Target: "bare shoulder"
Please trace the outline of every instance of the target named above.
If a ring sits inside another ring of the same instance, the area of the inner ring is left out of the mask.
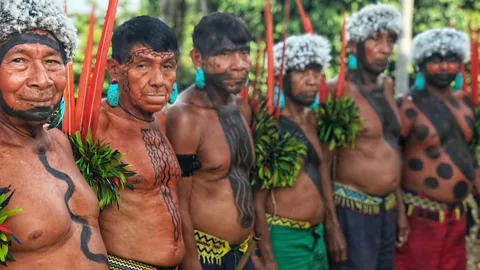
[[[105,134],[105,133],[108,128],[110,124],[110,118],[108,112],[111,108],[106,101],[107,100],[103,100],[101,106],[100,110],[98,123],[97,130],[97,137],[102,135]]]
[[[73,156],[72,150],[71,147],[70,142],[66,134],[65,134],[60,130],[55,128],[47,131],[50,137],[51,137],[52,145],[58,146],[61,150],[62,152],[66,152],[68,155]]]
[[[157,123],[160,129],[164,134],[166,130],[166,112],[162,110],[154,114],[155,117],[157,121]]]
[[[240,111],[250,125],[253,115],[253,110],[249,103],[247,102],[242,98],[238,96],[236,96],[235,99],[235,101]]]
[[[191,104],[181,100],[170,106],[165,115],[165,122],[166,130],[167,134],[171,134],[184,133],[196,131],[199,126],[198,124],[198,110]]]
[[[327,81],[327,88],[329,93],[333,96],[335,96],[337,87],[338,80],[338,76],[335,76],[335,77]]]

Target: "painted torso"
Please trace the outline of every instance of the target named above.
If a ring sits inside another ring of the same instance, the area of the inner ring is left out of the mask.
[[[121,159],[126,163],[132,165],[131,170],[137,174],[126,180],[134,186],[133,191],[126,188],[120,194],[120,207],[113,206],[103,209],[100,218],[100,224],[103,236],[109,253],[118,256],[157,266],[172,266],[180,263],[185,253],[182,235],[177,190],[177,185],[181,178],[181,170],[173,150],[164,133],[163,121],[143,122],[127,118],[119,107],[113,108],[104,103],[100,121],[102,127],[95,137],[110,144],[113,148],[127,155]]]
[[[471,102],[464,93],[454,93],[451,98],[443,100],[430,94],[426,90],[422,91],[412,90],[407,96],[398,99],[402,122],[403,161],[402,185],[414,191],[420,192],[440,201],[452,203],[461,201],[470,191],[475,177],[474,166],[474,161],[468,147],[468,142],[472,139],[474,119]]]

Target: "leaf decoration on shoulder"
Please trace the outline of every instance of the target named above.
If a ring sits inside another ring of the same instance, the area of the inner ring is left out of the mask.
[[[339,98],[333,98],[330,94],[327,99],[319,105],[315,112],[317,116],[318,134],[320,142],[329,144],[329,150],[333,150],[337,148],[346,146],[347,144],[354,148],[357,136],[363,131],[363,125],[364,119],[359,114],[359,110],[352,98],[344,96]]]
[[[4,225],[5,221],[10,217],[15,215],[21,212],[22,210],[21,208],[17,208],[6,210],[5,209],[8,205],[15,191],[11,192],[10,186],[4,188],[0,188],[0,249],[0,264],[7,267],[6,260],[12,261],[16,261],[13,257],[9,252],[9,248],[13,242],[7,238],[12,239],[19,244],[21,244],[20,242],[13,232]],[[6,194],[10,193],[10,195]]]
[[[112,148],[107,144],[102,141],[92,139],[92,133],[89,131],[84,143],[81,137],[81,132],[77,131],[75,134],[69,137],[73,152],[75,161],[83,176],[96,194],[99,201],[100,209],[115,204],[119,207],[120,199],[120,191],[126,187],[133,191],[133,185],[127,182],[127,178],[137,174],[130,170],[130,165],[123,163],[121,158],[126,155]]]
[[[306,146],[293,136],[288,133],[282,136],[277,125],[277,122],[273,114],[269,114],[265,104],[262,104],[260,111],[256,116],[256,123],[253,135],[255,147],[256,160],[251,172],[251,182],[252,186],[258,186],[264,189],[291,187],[294,183],[302,166],[299,158],[306,155]]]

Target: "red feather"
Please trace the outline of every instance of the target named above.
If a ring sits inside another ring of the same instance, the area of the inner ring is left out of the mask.
[[[304,30],[307,33],[314,33],[312,24],[310,18],[306,13],[301,2],[301,0],[296,0],[297,7],[298,7]]]
[[[257,48],[256,57],[256,61],[254,71],[254,79],[252,83],[253,93],[252,92],[251,106],[253,107],[255,106],[257,90],[257,85],[259,73],[259,67],[261,48],[260,43],[261,39],[260,35],[257,35],[256,40]]]
[[[2,224],[0,224],[0,231],[5,233],[6,234],[12,234],[12,231],[7,228]]]
[[[97,52],[95,65],[92,78],[88,88],[88,93],[86,99],[84,114],[84,120],[82,124],[82,139],[85,139],[88,133],[89,129],[91,129],[93,138],[96,132],[101,102],[107,56],[113,31],[114,23],[118,2],[118,0],[109,0],[109,3],[102,31],[102,33]]]
[[[461,72],[463,84],[462,85],[462,90],[464,93],[468,93],[466,77],[465,67],[463,63],[460,68],[461,68]]]
[[[321,79],[321,84],[319,90],[319,101],[321,102],[325,101],[328,96],[328,87],[326,81],[326,80],[322,74]]]
[[[280,112],[279,103],[280,105],[280,96],[283,89],[284,67],[285,57],[286,45],[286,41],[288,30],[288,26],[290,10],[290,2],[289,0],[285,0],[284,15],[284,20],[283,43],[282,54],[281,61],[279,79],[279,90],[278,92],[277,101],[275,105],[275,115],[276,119],[278,119]]]
[[[63,94],[65,105],[64,110],[64,114],[62,122],[62,131],[70,135],[74,134],[75,114],[74,109],[75,105],[74,90],[74,75],[72,62],[69,62],[66,67],[67,71],[67,84],[64,90],[64,96]]]
[[[336,96],[338,97],[342,97],[343,95],[343,89],[345,78],[345,66],[346,46],[346,20],[345,13],[344,11],[342,15],[343,17],[343,21],[341,37],[342,45],[341,44],[340,63],[340,69],[337,86],[336,92]]]
[[[469,26],[470,33],[471,57],[471,94],[472,102],[476,108],[477,105],[478,107],[478,81],[479,65],[478,44],[478,33],[476,36],[470,25]]]
[[[76,121],[75,131],[80,130],[83,122],[87,90],[91,76],[92,70],[92,59],[94,39],[95,17],[95,5],[92,6],[89,23],[89,29],[83,63],[82,68],[82,72],[80,76],[79,84],[78,89],[78,96],[75,109],[75,123]]]
[[[266,37],[267,59],[267,106],[269,114],[273,114],[273,101],[275,81],[274,74],[274,66],[273,43],[273,20],[270,8],[270,1],[266,0],[265,8],[265,12]]]

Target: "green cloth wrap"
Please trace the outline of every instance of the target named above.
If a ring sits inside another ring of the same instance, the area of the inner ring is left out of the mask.
[[[279,270],[329,270],[328,256],[324,240],[324,234],[323,223],[316,226],[318,236],[320,236],[314,246],[315,239],[313,234],[315,227],[308,229],[294,229],[289,227],[277,225],[270,225],[271,244],[273,249],[274,256]]]

